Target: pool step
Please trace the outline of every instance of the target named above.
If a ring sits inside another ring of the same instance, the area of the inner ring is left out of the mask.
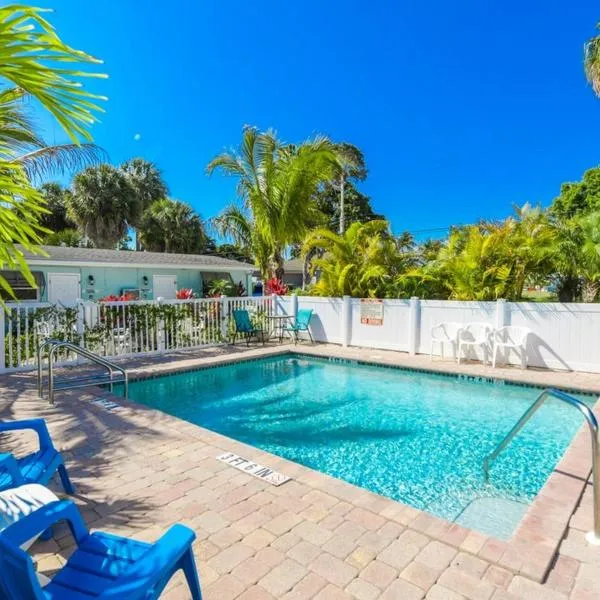
[[[528,508],[527,504],[510,499],[494,497],[481,497],[471,501],[456,518],[455,522],[464,527],[477,530],[502,540],[509,540]]]

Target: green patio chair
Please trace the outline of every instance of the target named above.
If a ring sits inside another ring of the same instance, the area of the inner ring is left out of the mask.
[[[252,324],[248,311],[244,309],[237,309],[232,311],[234,320],[235,330],[233,334],[233,339],[232,343],[234,346],[238,335],[246,339],[246,342],[249,347],[250,338],[255,337],[261,340],[264,346],[265,340],[265,330],[257,327]]]
[[[309,325],[313,314],[313,309],[300,309],[297,314],[294,324],[289,324],[284,327],[285,331],[293,335],[295,344],[297,344],[299,339],[299,333],[303,331],[307,332],[312,343],[315,343],[311,333]]]

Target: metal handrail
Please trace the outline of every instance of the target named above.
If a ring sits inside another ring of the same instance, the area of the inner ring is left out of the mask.
[[[41,358],[42,350],[47,346],[51,346],[48,355],[48,394],[50,403],[54,405],[54,383],[53,360],[56,351],[60,348],[66,348],[98,365],[103,366],[107,371],[109,375],[109,388],[112,393],[114,383],[124,382],[124,397],[128,398],[128,376],[126,370],[122,367],[86,349],[71,342],[52,339],[48,339],[38,346],[37,355],[38,383],[38,392],[40,397],[43,397],[43,385],[42,362]],[[113,371],[119,371],[123,379],[113,380]],[[66,386],[61,389],[67,389]]]
[[[598,421],[590,407],[580,400],[556,389],[550,388],[543,391],[491,454],[486,457],[483,462],[484,481],[489,481],[489,471],[491,464],[519,432],[526,423],[542,405],[548,397],[553,397],[579,410],[583,415],[588,425],[591,435],[592,457],[593,512],[594,520],[594,529],[585,536],[590,544],[600,545],[600,453],[600,431]]]

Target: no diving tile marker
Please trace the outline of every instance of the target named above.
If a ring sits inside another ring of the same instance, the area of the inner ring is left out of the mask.
[[[220,461],[224,462],[243,472],[263,480],[275,486],[279,486],[290,480],[291,478],[240,456],[232,453],[226,453],[215,457]]]

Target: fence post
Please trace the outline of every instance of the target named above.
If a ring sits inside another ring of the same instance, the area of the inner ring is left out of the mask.
[[[341,315],[341,330],[342,346],[346,347],[350,345],[351,337],[352,333],[351,329],[352,325],[351,314],[352,309],[350,296],[343,296],[343,301]]]
[[[498,299],[496,302],[496,309],[495,328],[499,329],[507,325],[507,304],[505,299]]]
[[[85,332],[85,326],[84,301],[81,299],[77,299],[77,312],[76,331],[78,338],[78,345],[83,348],[85,348],[85,342],[84,338]],[[77,358],[77,365],[84,361],[78,353]]]
[[[161,314],[157,322],[157,329],[156,333],[157,337],[157,349],[159,353],[164,353],[166,349],[166,335],[165,322]],[[160,307],[164,300],[163,296],[156,299],[156,303],[160,309]]]
[[[408,350],[410,355],[416,355],[420,338],[421,318],[420,301],[418,297],[410,297],[409,322],[409,345]]]
[[[0,306],[0,372],[6,371],[5,343],[5,314],[6,308]]]
[[[229,306],[228,299],[225,295],[221,295],[220,300],[221,327],[221,334],[222,342],[226,343],[228,336],[228,310]]]
[[[292,316],[295,322],[297,316],[298,310],[298,297],[296,293],[293,293],[291,297],[291,305],[290,309],[291,315],[289,316]]]

